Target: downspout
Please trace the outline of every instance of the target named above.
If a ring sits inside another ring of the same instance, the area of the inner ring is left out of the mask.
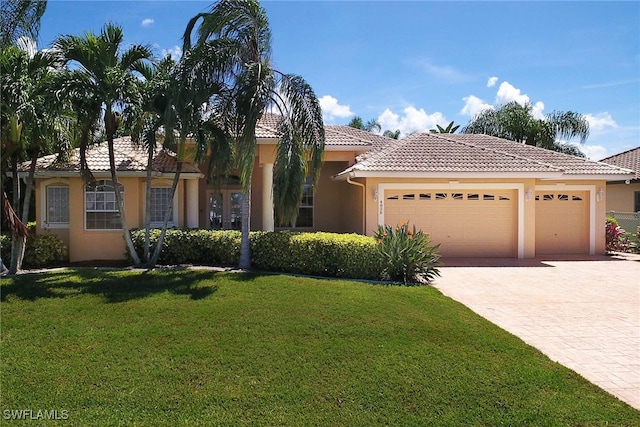
[[[347,177],[347,178],[346,182],[352,185],[358,186],[362,188],[362,210],[363,208],[362,215],[362,234],[366,236],[366,188],[364,184],[352,181],[351,182],[351,177]]]

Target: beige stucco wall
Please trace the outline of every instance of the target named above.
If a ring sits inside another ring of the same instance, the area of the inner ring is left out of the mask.
[[[69,249],[69,258],[71,262],[76,262],[98,260],[118,260],[125,259],[125,245],[122,230],[85,230],[84,195],[84,184],[80,176],[70,178],[42,179],[36,180],[36,221],[38,225],[37,233],[52,233],[61,237]],[[43,193],[46,185],[69,185],[69,228],[50,228],[43,220],[43,210],[46,204],[43,198]],[[119,181],[124,187],[125,203],[125,211],[128,228],[142,227],[144,218],[145,188],[145,179],[138,177],[120,177]],[[178,212],[177,217],[179,226],[183,226],[185,219],[184,204],[184,192],[186,180],[181,180],[178,186],[176,195]],[[159,179],[155,178],[152,185],[171,186],[171,179]],[[97,179],[110,179],[107,177],[97,177]]]
[[[640,182],[636,182],[628,184],[621,182],[617,182],[615,183],[609,183],[606,188],[607,194],[606,199],[607,197],[606,207],[607,211],[626,212],[634,212],[635,192],[640,192]]]

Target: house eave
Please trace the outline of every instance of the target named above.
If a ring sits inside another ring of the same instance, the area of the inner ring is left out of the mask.
[[[80,173],[77,171],[36,171],[34,174],[34,178],[40,178],[63,177],[65,178],[80,177]],[[126,177],[146,178],[146,171],[122,171],[117,174],[119,178]],[[180,177],[182,179],[197,179],[204,178],[203,173],[181,172]],[[152,171],[152,178],[173,178],[175,174],[174,172],[164,172]],[[92,175],[97,178],[111,178],[111,173],[108,171],[92,171]],[[18,172],[18,176],[21,180],[27,178],[29,174],[28,172]],[[12,177],[12,173],[8,173],[7,176]]]

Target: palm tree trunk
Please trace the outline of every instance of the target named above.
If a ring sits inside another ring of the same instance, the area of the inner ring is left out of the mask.
[[[21,268],[21,263],[20,254],[23,250],[24,244],[26,240],[26,234],[22,237],[15,229],[12,233],[12,245],[10,266],[8,274],[13,275],[17,273]],[[12,155],[12,163],[11,167],[13,176],[12,180],[13,194],[13,202],[14,210],[19,209],[20,203],[20,187],[17,169],[18,158],[17,153]]]
[[[152,168],[154,149],[150,144],[149,148],[147,165],[146,178],[146,193],[145,197],[146,201],[145,208],[144,224],[145,232],[144,251],[143,258],[145,264],[150,264],[150,222],[151,214],[150,210],[151,200],[151,178],[152,180],[151,169]]]
[[[36,146],[32,155],[29,172],[27,179],[22,210],[22,215],[21,220],[23,224],[27,224],[30,207],[31,197],[37,160],[39,153],[39,147]],[[22,236],[19,241],[17,265],[19,270],[21,268],[26,248],[26,236]]]
[[[246,193],[243,192],[242,209],[241,241],[240,256],[239,269],[251,269],[250,252],[250,223],[251,201],[251,184],[249,184],[248,189]]]
[[[156,245],[153,256],[149,263],[148,268],[154,268],[159,258],[163,243],[165,237],[169,219],[170,220],[173,209],[173,201],[179,180],[182,168],[183,162],[178,160],[176,170],[172,184],[170,195],[170,202],[164,218],[160,236]]]
[[[128,228],[122,196],[119,190],[115,160],[113,136],[109,131],[107,137],[109,157],[111,177],[112,182],[114,186],[115,197],[119,212],[121,225],[125,241],[131,255],[135,267],[139,267],[141,263],[135,248]],[[106,114],[111,114],[109,110]]]

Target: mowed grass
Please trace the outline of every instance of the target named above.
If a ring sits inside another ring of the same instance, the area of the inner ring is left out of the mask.
[[[400,287],[275,275],[263,275],[186,270],[144,272],[79,269],[2,279],[1,410],[68,410],[68,418],[59,425],[219,426],[324,426],[501,425],[570,426],[639,425],[640,413],[430,287]]]

